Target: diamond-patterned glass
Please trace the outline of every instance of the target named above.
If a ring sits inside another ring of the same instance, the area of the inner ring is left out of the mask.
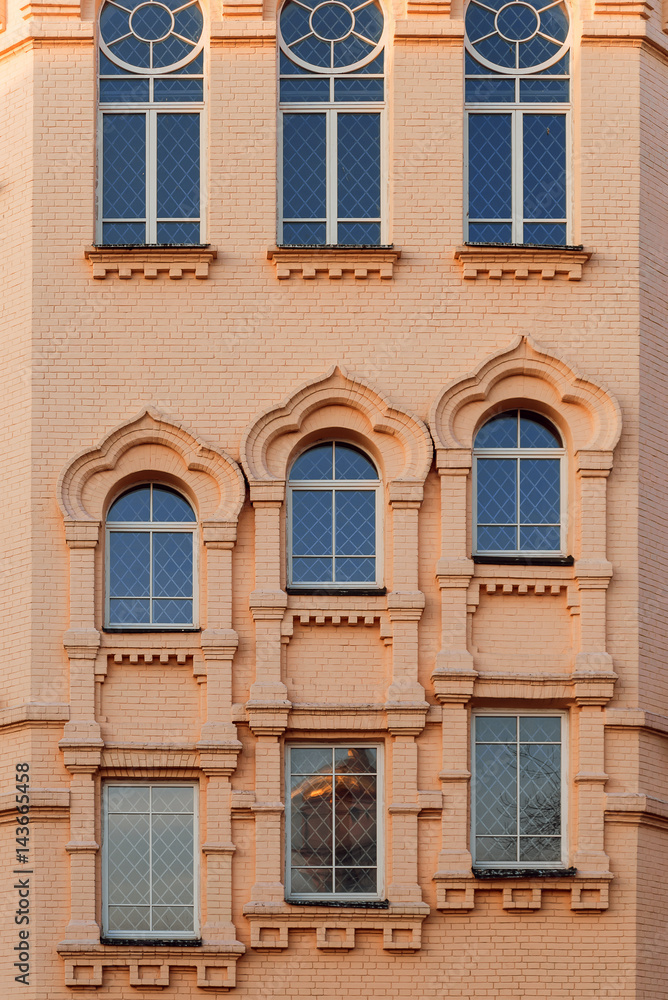
[[[564,114],[525,114],[523,118],[524,188],[524,218],[546,220],[553,218],[562,219],[566,214],[566,118]]]
[[[356,555],[371,556],[375,555],[375,511],[376,497],[375,492],[352,490],[348,491],[336,490],[335,495],[335,509],[336,555],[352,556]]]
[[[109,103],[147,102],[149,98],[149,79],[116,78],[100,80],[100,104]]]
[[[522,744],[519,749],[520,769],[520,833],[526,835],[559,835],[561,827],[561,747],[557,744]]]
[[[330,441],[309,449],[296,460],[292,466],[289,477],[290,481],[333,480],[333,445]]]
[[[280,85],[280,102],[297,102],[330,101],[330,85],[329,78],[310,78],[282,79]]]
[[[292,552],[294,556],[329,556],[332,552],[332,490],[292,490]]]
[[[532,862],[553,863],[561,861],[561,837],[521,837],[519,841],[520,845],[519,861],[527,863]]]
[[[147,69],[150,67],[151,47],[148,43],[141,41],[133,36],[121,40],[113,43],[109,43],[109,49],[114,56],[121,61],[141,69]]]
[[[493,551],[505,551],[517,549],[517,530],[516,526],[509,526],[495,527],[478,525],[477,534],[477,548],[479,552]]]
[[[104,114],[103,119],[103,214],[106,219],[144,218],[146,207],[146,114]]]
[[[476,840],[476,862],[480,864],[491,863],[517,862],[517,840],[513,837],[494,837],[478,836]]]
[[[476,743],[497,743],[514,742],[517,737],[517,720],[515,716],[480,716],[475,719]]]
[[[338,215],[342,218],[378,217],[380,213],[380,114],[358,113],[339,113],[337,120],[338,134]]]
[[[547,223],[529,223],[525,222],[523,239],[525,243],[544,246],[562,246],[566,245],[566,223],[560,223],[551,224]]]
[[[478,458],[477,463],[477,512],[478,524],[512,524],[517,522],[517,486],[516,482],[517,466],[516,458],[498,459]]]
[[[491,418],[480,429],[476,435],[474,444],[474,448],[514,448],[518,446],[518,426],[517,411],[508,411]]]
[[[153,593],[155,597],[191,597],[193,589],[193,533],[161,532],[153,532]]]
[[[483,6],[474,0],[468,6],[466,10],[465,22],[467,35],[472,44],[476,44],[479,39],[495,31],[495,13],[488,9],[488,5]]]
[[[153,925],[152,929],[156,934],[165,933],[175,934],[179,932],[191,934],[194,929],[194,912],[191,906],[155,906],[153,910]]]
[[[545,34],[553,38],[562,43],[566,40],[569,28],[569,22],[564,3],[561,3],[550,7],[548,6],[541,11],[541,31]]]
[[[315,583],[321,583],[325,584],[333,581],[333,562],[331,558],[328,559],[320,558],[311,559],[294,557],[292,561],[292,582],[308,584]]]
[[[520,543],[520,549],[527,551],[558,551],[561,546],[561,533],[559,527],[554,527],[532,526],[531,527],[521,526],[519,531]]]
[[[154,79],[154,102],[195,101],[203,101],[203,79],[171,79]]]
[[[111,597],[148,597],[150,585],[150,532],[132,531],[123,532],[111,531],[109,535],[109,584]]]
[[[153,44],[153,66],[156,68],[167,67],[186,58],[192,52],[194,47],[192,43],[179,39],[175,35],[171,35],[163,41]]]
[[[109,813],[140,813],[150,811],[151,791],[148,786],[120,786],[112,785],[107,788],[107,807]]]
[[[361,223],[344,223],[339,221],[337,228],[337,242],[339,245],[358,246],[376,246],[380,245],[380,223],[373,222]]]
[[[103,223],[103,244],[109,246],[141,245],[145,243],[146,237],[146,228],[144,223]]]
[[[100,75],[107,75],[111,74],[116,75],[123,75],[127,73],[127,71],[118,66],[106,57],[103,52],[99,51],[99,71]]]
[[[107,2],[103,7],[99,19],[99,24],[100,34],[104,41],[108,44],[118,39],[129,32],[129,15],[128,11]]]
[[[515,744],[477,744],[476,749],[476,793],[475,798],[476,820],[476,834],[499,836],[517,834],[517,753]]]
[[[354,19],[349,8],[338,2],[325,2],[317,7],[310,19],[311,26],[316,35],[327,41],[335,41],[346,36],[352,30]]]
[[[154,814],[152,818],[152,886],[154,904],[170,905],[194,905],[194,851],[192,815],[169,815]]]
[[[368,102],[384,100],[384,80],[379,78],[363,79],[353,77],[349,78],[343,78],[335,80],[335,101],[364,101]]]
[[[510,69],[515,67],[516,63],[516,45],[501,38],[496,34],[478,42],[475,47],[478,55],[497,66]]]
[[[165,487],[153,486],[153,505],[152,520],[159,523],[174,522],[194,522],[196,517],[189,503],[179,494]]]
[[[326,244],[326,226],[325,222],[319,223],[283,223],[282,245],[287,246],[320,246]]]
[[[355,12],[355,31],[377,44],[382,35],[384,20],[382,11],[378,3],[374,2],[358,9]],[[358,7],[357,3],[352,3],[351,7]]]
[[[469,115],[469,219],[478,219],[510,218],[512,210],[512,161],[511,116],[507,114],[476,114]]]
[[[375,865],[377,860],[376,797],[375,776],[366,775],[360,776],[336,775],[334,812],[335,816],[335,854],[336,864],[346,867]]]
[[[524,43],[519,46],[519,68],[528,68],[546,62],[556,55],[561,47],[561,43],[556,42],[537,36],[532,39]]]
[[[202,12],[198,4],[194,3],[181,10],[174,13],[175,31],[178,34],[193,41],[198,41],[202,33],[203,27],[203,17]],[[176,4],[177,7],[182,4]]]
[[[333,840],[332,821],[332,779],[330,773],[321,776],[304,778],[300,786],[292,790],[291,817],[292,843],[292,858],[294,864],[311,866],[331,865]]]
[[[331,68],[331,43],[319,40],[312,35],[307,38],[291,46],[290,51],[296,56],[305,62],[317,67],[326,68]]]
[[[471,103],[484,103],[515,102],[515,80],[511,78],[481,78],[466,80],[466,102]]]
[[[526,411],[520,411],[520,446],[526,448],[561,448],[561,441],[553,426],[544,418],[537,414]]]
[[[146,906],[128,906],[108,905],[108,931],[117,933],[144,932],[150,930],[150,908]]]
[[[146,904],[150,902],[150,824],[148,814],[113,814],[108,816],[107,845],[108,900],[112,904]]]
[[[152,809],[153,813],[166,812],[170,814],[183,813],[192,813],[194,806],[194,790],[192,786],[172,786],[156,785],[151,788]]]
[[[293,748],[291,751],[291,766],[293,775],[315,774],[325,771],[331,770],[332,764],[332,752],[330,747]]]
[[[293,868],[291,875],[291,884],[292,892],[297,895],[324,894],[331,894],[333,890],[332,873],[332,868],[308,869]]]
[[[558,524],[560,520],[560,459],[543,459],[521,458],[519,479],[520,499],[520,520],[522,524],[536,525],[545,524]]]
[[[342,68],[360,61],[369,56],[373,49],[373,44],[369,41],[364,40],[357,37],[353,34],[334,45],[334,57],[333,64],[334,68]]]
[[[287,114],[283,116],[283,216],[289,219],[317,219],[326,217],[326,115],[310,114]]]
[[[561,719],[556,716],[548,716],[544,717],[534,716],[526,716],[520,718],[520,742],[536,742],[559,743],[561,739]]]
[[[510,3],[500,10],[496,18],[496,24],[499,32],[507,39],[512,41],[523,42],[529,39],[536,31],[539,25],[539,17],[535,10],[525,3]]]
[[[200,202],[200,151],[199,147],[200,125],[200,114],[157,114],[157,215],[162,218],[195,218],[199,216]]]
[[[147,599],[111,599],[109,603],[109,626],[115,626],[145,624],[150,623],[150,601]]]
[[[367,869],[363,868],[337,868],[335,871],[334,892],[339,893],[362,894],[368,894],[376,892],[377,886],[377,870],[374,868]]]
[[[529,79],[520,81],[520,101],[528,103],[568,103],[570,99],[570,85],[568,80],[550,79]]]
[[[192,600],[159,599],[152,602],[153,616],[151,621],[155,624],[170,625],[191,625],[193,620],[193,604]]]
[[[157,243],[163,245],[197,245],[200,241],[200,227],[199,223],[158,223],[157,228]]]
[[[337,557],[335,561],[335,579],[337,583],[374,583],[376,575],[376,567],[375,558]]]
[[[377,772],[377,749],[355,747],[355,748],[336,748],[334,756],[335,762],[335,769],[336,773],[359,774],[372,774]]]
[[[140,486],[125,493],[113,503],[107,516],[107,523],[134,522],[146,522],[150,521],[151,501],[151,491],[150,486]]]
[[[282,9],[280,17],[280,27],[282,36],[285,42],[288,46],[302,37],[309,34],[311,30],[309,21],[311,11],[306,9],[300,4],[292,2],[287,2]]]
[[[335,444],[335,480],[377,480],[378,474],[374,465],[363,453],[350,446],[342,444]]]

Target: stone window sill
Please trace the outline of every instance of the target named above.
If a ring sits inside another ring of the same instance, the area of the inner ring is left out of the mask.
[[[491,279],[501,279],[508,274],[518,280],[527,280],[531,275],[548,281],[560,275],[571,281],[581,281],[583,265],[588,261],[592,254],[581,247],[566,247],[562,248],[494,245],[484,246],[465,245],[456,248],[454,256],[462,266],[462,277],[466,280],[474,280],[485,275]]]
[[[120,280],[131,280],[134,274],[142,276],[146,279],[155,280],[162,273],[166,273],[173,280],[179,280],[187,273],[192,273],[195,278],[202,280],[209,278],[209,266],[217,256],[217,249],[209,246],[175,247],[113,247],[93,246],[85,249],[84,256],[92,265],[92,275],[94,279],[103,280],[114,273]]]
[[[144,941],[135,945],[114,945],[91,942],[63,942],[57,947],[65,966],[65,984],[68,988],[85,990],[96,989],[104,985],[105,970],[128,969],[128,985],[138,991],[162,989],[177,985],[172,980],[172,970],[185,968],[195,971],[197,987],[204,990],[226,991],[234,987],[236,962],[246,948],[239,942],[227,942],[218,946],[202,946],[194,942],[173,942],[169,949],[160,946],[155,942]]]
[[[510,871],[502,876],[481,878],[473,875],[469,877],[458,877],[436,876],[437,910],[468,911],[475,909],[476,898],[480,892],[496,891],[501,893],[501,905],[503,910],[540,910],[545,892],[566,891],[570,892],[570,909],[575,911],[598,912],[608,909],[609,901],[608,887],[612,876],[608,873],[590,876],[583,876],[564,874],[558,872],[530,877]]]
[[[345,272],[353,274],[356,279],[365,279],[372,274],[377,274],[382,280],[389,280],[393,278],[394,265],[401,255],[401,251],[390,247],[302,247],[272,247],[267,250],[267,258],[275,263],[276,277],[280,280],[289,280],[294,274],[308,280],[314,280],[318,273],[324,273],[331,279],[342,279]]]

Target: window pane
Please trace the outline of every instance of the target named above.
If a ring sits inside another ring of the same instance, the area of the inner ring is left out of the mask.
[[[193,913],[193,907],[175,906],[167,907],[159,906],[153,908],[153,925],[152,930],[157,933],[162,932],[172,934],[184,933],[191,934],[194,928]]]
[[[328,490],[317,491],[305,490],[292,490],[292,554],[298,556],[326,556],[332,554],[332,492]]]
[[[334,891],[337,893],[347,893],[368,894],[377,892],[377,872],[375,868],[368,869],[360,868],[341,868],[337,867],[335,871],[335,884]]]
[[[142,69],[148,69],[150,65],[150,45],[132,36],[117,42],[109,44],[110,50],[116,58],[135,67]]]
[[[510,411],[498,415],[486,422],[476,435],[474,444],[474,448],[514,448],[518,446],[518,426],[517,411]]]
[[[334,809],[335,835],[335,856],[337,865],[347,866],[368,866],[375,865],[377,861],[376,796],[375,776],[367,775],[357,776],[337,775]]]
[[[501,527],[488,527],[479,525],[477,533],[477,551],[482,552],[509,551],[516,550],[518,546],[517,537],[517,530],[515,526]]]
[[[291,766],[293,774],[314,774],[326,770],[331,770],[332,764],[332,752],[330,747],[324,748],[312,748],[293,748],[291,751]]]
[[[340,101],[384,101],[384,80],[378,78],[362,79],[354,78],[344,78],[335,80],[335,100]]]
[[[326,218],[326,119],[324,114],[285,114],[283,118],[283,214],[286,219],[313,218]]]
[[[521,744],[519,749],[520,769],[520,833],[527,835],[559,835],[561,827],[561,748],[559,744]]]
[[[330,101],[330,87],[329,78],[300,78],[298,79],[283,79],[280,83],[280,101],[285,102]]]
[[[312,867],[331,865],[333,861],[332,798],[332,774],[302,778],[302,783],[291,791],[291,811],[292,863]]]
[[[125,599],[127,600],[113,599],[109,601],[109,626],[117,626],[137,624],[148,624],[150,621],[150,613],[149,600]]]
[[[517,834],[517,759],[516,746],[512,744],[478,744],[475,749],[476,757],[476,790],[475,799],[476,821],[476,834],[499,836]]]
[[[337,748],[334,753],[335,763],[335,771],[338,773],[359,774],[370,773],[375,773],[377,769],[377,753],[376,749],[355,747],[356,748]]]
[[[109,535],[109,575],[110,597],[148,597],[150,584],[150,532],[129,531],[125,532],[111,531]]]
[[[147,102],[149,98],[149,79],[117,78],[118,79],[100,79],[100,103],[125,102]]]
[[[153,486],[153,522],[193,522],[197,519],[190,505],[182,496],[167,488],[158,486]]]
[[[337,241],[339,245],[351,245],[355,246],[366,245],[378,246],[380,243],[380,223],[345,223],[339,222],[337,232]]]
[[[512,524],[517,522],[516,484],[517,464],[516,459],[498,459],[478,458],[477,463],[477,518],[479,524]]]
[[[527,68],[538,65],[552,58],[559,51],[560,45],[552,41],[537,36],[532,39],[524,43],[519,46],[519,64],[520,68]]]
[[[490,717],[478,716],[475,720],[475,732],[476,742],[480,743],[491,742],[514,742],[517,737],[517,720],[515,716],[503,717]]]
[[[333,579],[332,559],[315,559],[293,558],[292,563],[292,582],[308,584],[315,583],[331,583]]]
[[[283,228],[282,245],[295,246],[318,246],[326,244],[326,226],[324,222],[322,223],[284,223]]]
[[[493,863],[515,862],[517,859],[517,842],[515,837],[476,837],[476,861],[479,863]]]
[[[510,244],[512,241],[512,227],[510,222],[506,223],[469,223],[468,230],[468,242],[485,244],[490,243],[495,243]]]
[[[530,224],[525,222],[523,239],[525,244],[532,244],[544,246],[566,246],[566,224],[554,224],[532,223]]]
[[[289,2],[283,7],[280,17],[280,29],[284,40],[288,46],[311,31],[309,21],[310,15],[310,11],[295,3]]]
[[[561,464],[559,459],[539,459],[521,458],[520,463],[520,520],[522,524],[558,524],[560,520],[560,468]]]
[[[144,218],[146,202],[145,188],[146,146],[145,114],[104,114],[103,120],[103,213],[105,218]]]
[[[469,218],[474,219],[510,218],[512,209],[511,181],[512,177],[511,128],[511,116],[503,114],[470,114],[469,119]]]
[[[337,43],[334,47],[334,68],[343,67],[351,65],[366,58],[373,51],[373,45],[359,39],[353,35],[351,35],[344,40]]]
[[[566,115],[525,114],[523,121],[524,147],[524,215],[526,219],[537,219],[564,218],[566,213]]]
[[[172,906],[192,906],[194,902],[194,860],[193,821],[191,815],[167,815],[160,814],[152,816],[152,901],[155,905]]]
[[[376,566],[374,558],[351,558],[337,557],[335,561],[335,578],[337,583],[342,583],[346,582],[353,583],[374,583],[376,574]]]
[[[182,625],[185,626],[191,625],[193,620],[192,600],[183,600],[163,599],[152,601],[153,613],[153,623],[158,624]]]
[[[203,14],[198,4],[191,4],[183,9],[177,10],[184,5],[179,2],[175,2],[172,7],[174,11],[174,28],[175,32],[192,41],[198,41],[201,36],[203,28]]]
[[[108,930],[112,932],[123,933],[150,931],[150,908],[146,906],[128,906],[108,905]]]
[[[520,411],[520,446],[526,448],[538,448],[561,447],[561,441],[552,424],[540,415],[526,411]]]
[[[178,813],[192,813],[194,808],[194,787],[157,785],[152,787],[152,810],[154,814],[163,811],[171,814]]]
[[[553,742],[558,743],[561,739],[561,719],[555,716],[551,717],[543,717],[528,716],[520,718],[520,740],[523,742]]]
[[[340,113],[338,117],[338,215],[343,218],[376,217],[380,216],[380,114],[368,114]]]
[[[157,230],[157,243],[164,245],[170,244],[175,245],[197,245],[200,241],[200,227],[199,223],[158,223]]]
[[[143,814],[112,814],[108,816],[107,834],[108,900],[109,904],[134,905],[150,903],[150,832],[149,815]]]
[[[559,527],[542,527],[534,526],[528,527],[524,526],[520,528],[520,549],[528,551],[537,550],[558,552],[561,547]]]
[[[520,101],[525,102],[531,102],[542,103],[555,102],[568,103],[570,99],[570,88],[568,80],[540,79],[520,80]]]
[[[375,492],[361,491],[335,491],[335,520],[336,542],[335,554],[349,556],[357,555],[370,556],[375,555],[375,515],[376,497]]]
[[[335,444],[335,461],[336,469],[335,476],[337,480],[375,480],[379,477],[374,465],[365,455],[356,449],[342,444]]]
[[[330,44],[317,39],[312,36],[290,47],[291,51],[297,57],[314,66],[325,68],[331,67],[331,48]]]
[[[292,870],[291,880],[292,884],[291,888],[293,894],[297,895],[302,894],[331,894],[333,884],[331,868],[298,869],[296,868]]]
[[[289,477],[290,481],[301,480],[333,480],[333,445],[330,441],[309,449],[305,452],[293,463]]]
[[[107,786],[107,806],[109,813],[115,812],[120,813],[135,813],[148,812],[150,808],[150,788],[146,786]]]
[[[373,3],[355,10],[355,31],[376,43],[380,40],[382,34],[384,21],[382,11],[377,3]],[[357,4],[352,5],[357,7]]]
[[[467,6],[465,22],[467,35],[473,44],[479,39],[495,30],[495,13],[486,6],[484,8],[474,0]]]
[[[153,596],[158,597],[192,597],[193,589],[193,538],[191,533],[155,532],[153,536]]]
[[[143,245],[146,241],[145,223],[103,223],[103,244],[108,246],[111,245]]]
[[[502,39],[496,33],[492,37],[476,42],[476,50],[480,56],[497,66],[508,68],[515,68],[516,56],[515,45]]]
[[[194,101],[199,102],[203,100],[203,81],[196,79],[155,79],[154,84],[154,102],[179,101]]]
[[[466,101],[472,103],[495,102],[515,102],[515,79],[495,78],[482,78],[480,79],[467,79],[466,84]]]
[[[123,10],[111,4],[105,4],[100,14],[99,24],[101,36],[107,44],[121,37],[129,32],[129,14],[127,10]]]
[[[526,863],[535,862],[553,863],[561,860],[561,837],[520,837],[520,855],[519,860]]]
[[[149,486],[141,486],[125,493],[113,503],[107,516],[107,522],[148,522],[150,518],[150,496],[151,492]]]
[[[198,218],[200,210],[200,153],[199,149],[200,119],[199,114],[157,114],[157,215],[161,218]]]
[[[192,52],[193,46],[187,42],[181,40],[172,35],[164,41],[158,42],[153,44],[153,65],[155,68],[166,67],[185,58]]]

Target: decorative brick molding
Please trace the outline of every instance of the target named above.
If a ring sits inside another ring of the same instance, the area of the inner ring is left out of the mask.
[[[120,247],[87,247],[83,255],[92,263],[92,275],[94,279],[103,280],[110,274],[116,274],[120,280],[130,280],[134,274],[142,275],[145,279],[156,280],[160,273],[167,273],[170,279],[175,280],[181,279],[185,273],[192,273],[196,279],[208,279],[210,263],[217,258],[217,250],[213,248],[194,247],[190,248],[150,247],[124,248]]]
[[[303,279],[315,279],[318,273],[326,273],[330,279],[341,279],[344,273],[352,273],[356,279],[365,279],[371,274],[376,274],[382,279],[387,280],[392,279],[394,265],[401,255],[401,250],[366,248],[277,248],[267,249],[267,258],[275,263],[276,277],[280,280],[290,279],[293,274],[301,275]]]
[[[356,946],[356,931],[379,931],[382,935],[382,948],[387,951],[408,953],[421,950],[421,926],[430,909],[426,904],[394,907],[390,905],[388,909],[305,906],[301,908],[298,903],[272,906],[248,904],[243,911],[251,926],[251,947],[257,951],[273,952],[287,949],[289,942],[289,930],[315,930],[315,947],[322,951],[351,951]]]
[[[518,280],[527,280],[532,274],[547,281],[561,275],[572,281],[581,281],[583,265],[591,258],[591,251],[564,249],[512,247],[484,247],[457,247],[453,256],[462,264],[462,277],[466,280],[475,280],[479,275],[486,274],[492,279],[500,279],[505,275],[511,275]]]
[[[103,945],[87,944],[79,946],[64,942],[57,948],[65,967],[65,985],[71,989],[96,989],[104,985],[104,970],[124,968],[128,970],[128,985],[138,990],[169,988],[172,968],[194,970],[197,988],[208,990],[227,991],[236,985],[236,962],[246,949],[242,943],[234,941],[221,946],[187,947],[152,947],[148,944],[136,945]]]
[[[594,16],[607,18],[614,17],[619,17],[640,18],[644,20],[649,20],[651,16],[652,11],[656,9],[656,4],[649,3],[648,0],[595,0],[594,7]]]
[[[474,910],[478,893],[492,891],[501,893],[501,909],[508,911],[533,911],[541,908],[545,893],[565,891],[570,892],[570,908],[576,911],[599,912],[607,909],[609,904],[608,886],[612,876],[596,877],[581,876],[563,877],[551,877],[547,876],[514,878],[509,870],[508,877],[493,879],[458,878],[436,875],[437,909],[453,912]]]

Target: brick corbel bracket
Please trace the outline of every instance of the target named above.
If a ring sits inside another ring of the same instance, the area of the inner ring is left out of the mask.
[[[583,265],[591,258],[592,252],[579,248],[553,248],[493,246],[483,246],[477,247],[461,246],[456,248],[454,256],[462,266],[462,279],[473,281],[484,275],[491,279],[501,279],[505,276],[510,276],[518,280],[527,280],[531,275],[548,281],[560,275],[571,281],[581,281]]]
[[[128,985],[138,991],[169,988],[173,968],[195,971],[195,982],[198,989],[227,992],[236,985],[236,962],[246,949],[240,942],[230,942],[222,946],[156,948],[149,945],[136,946],[88,944],[74,945],[64,942],[57,948],[65,964],[65,984],[69,989],[78,990],[97,989],[105,985],[105,970],[128,969]]]
[[[84,256],[92,265],[92,278],[103,281],[110,274],[115,274],[120,280],[130,280],[135,273],[149,280],[156,280],[160,273],[165,273],[173,280],[180,280],[186,272],[193,274],[196,279],[208,279],[210,263],[217,258],[217,248],[200,246],[175,248],[168,247],[99,247],[93,246],[85,249]]]
[[[324,247],[288,248],[272,247],[267,250],[267,258],[275,263],[276,277],[280,280],[288,280],[294,275],[301,275],[302,279],[313,280],[318,273],[324,273],[331,279],[341,280],[345,272],[351,274],[357,279],[365,279],[372,274],[377,274],[381,280],[389,280],[393,279],[393,267],[402,254],[399,249],[366,247],[356,248],[328,248]]]
[[[437,874],[434,878],[437,896],[437,909],[453,912],[465,912],[475,908],[477,894],[492,891],[501,893],[501,908],[506,911],[533,911],[541,908],[544,894],[565,891],[570,892],[570,908],[575,911],[592,913],[607,910],[609,903],[608,887],[612,878],[610,874],[598,877],[580,876],[561,877],[549,876],[513,878],[510,870],[507,877],[495,879],[477,879],[472,876],[461,878]]]

